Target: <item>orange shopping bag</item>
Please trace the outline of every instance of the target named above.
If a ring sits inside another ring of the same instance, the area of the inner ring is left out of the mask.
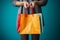
[[[40,22],[40,18],[39,13],[36,13],[36,14],[18,14],[18,24],[17,22],[18,26],[18,32],[21,34],[40,34],[41,32],[41,30],[40,25],[41,27]],[[35,11],[33,10],[32,10],[32,13]]]

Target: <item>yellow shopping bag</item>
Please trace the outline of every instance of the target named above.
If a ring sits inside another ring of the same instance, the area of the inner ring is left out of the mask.
[[[19,24],[20,22],[20,27],[19,28],[20,32],[18,33],[23,34],[40,34],[41,33],[40,22],[40,18],[39,14],[32,14],[34,15],[30,14],[25,15],[27,14],[20,14],[20,20]]]

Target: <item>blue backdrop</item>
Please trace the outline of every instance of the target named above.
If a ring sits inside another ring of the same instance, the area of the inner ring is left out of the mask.
[[[17,17],[18,7],[14,7],[11,2],[11,0],[0,0],[0,10],[1,8],[0,13],[0,35],[1,33],[0,37],[1,35],[1,40],[20,40],[20,36],[17,32],[16,21]],[[48,0],[48,1],[47,5],[42,7],[42,11],[44,18],[45,24],[43,33],[41,35],[40,39],[43,40],[59,40],[58,37],[58,26],[59,28],[58,24],[58,20],[59,16],[58,17],[59,11],[59,0]],[[31,40],[31,37],[28,38]]]

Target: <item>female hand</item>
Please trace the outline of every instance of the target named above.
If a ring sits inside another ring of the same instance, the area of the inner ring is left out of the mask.
[[[30,7],[33,8],[35,7],[36,2],[34,1],[32,2],[30,2]]]
[[[24,7],[26,8],[30,7],[29,6],[28,2],[22,2],[24,3]]]

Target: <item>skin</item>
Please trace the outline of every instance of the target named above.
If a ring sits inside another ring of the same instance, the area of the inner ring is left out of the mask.
[[[33,7],[38,5],[40,6],[44,5],[47,1],[48,0],[45,0],[43,4],[42,0],[38,1],[34,0],[36,1],[33,1],[29,3],[25,1],[22,2],[16,1],[16,4],[14,5],[20,6],[24,6],[26,8],[30,7],[33,8]],[[26,5],[27,3],[27,7]]]

